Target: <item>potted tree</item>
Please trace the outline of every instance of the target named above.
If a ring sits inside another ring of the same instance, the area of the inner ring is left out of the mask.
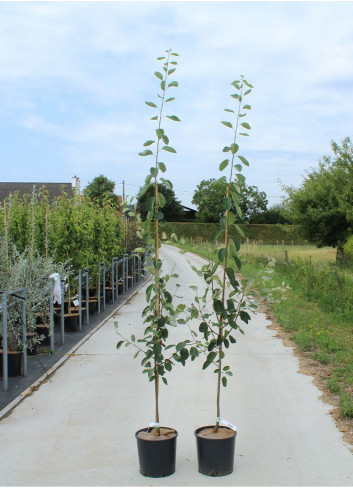
[[[145,157],[151,156],[154,162],[146,179],[145,184],[140,193],[141,196],[152,186],[154,190],[153,195],[149,200],[146,220],[142,222],[137,215],[138,230],[137,235],[143,241],[144,247],[138,248],[134,251],[141,253],[148,251],[149,259],[149,264],[144,267],[151,276],[151,283],[146,290],[146,306],[142,313],[143,322],[146,326],[142,338],[137,339],[134,335],[129,340],[123,336],[116,322],[117,332],[122,339],[117,343],[117,347],[132,345],[137,349],[135,357],[140,354],[143,358],[141,362],[143,373],[147,374],[149,381],[154,383],[155,401],[155,409],[154,422],[136,432],[140,469],[141,474],[151,477],[164,477],[173,474],[175,470],[176,441],[178,434],[175,428],[166,427],[160,425],[159,400],[160,382],[167,384],[167,375],[172,369],[176,361],[184,365],[186,360],[190,355],[188,348],[192,341],[188,340],[180,342],[176,345],[168,344],[169,330],[170,326],[176,326],[178,314],[185,309],[184,305],[173,306],[173,296],[168,289],[168,283],[171,278],[176,278],[176,274],[165,274],[162,269],[162,262],[159,255],[160,241],[160,224],[164,217],[162,210],[165,203],[165,198],[159,190],[160,182],[172,189],[172,183],[161,176],[166,170],[166,164],[160,161],[161,152],[176,153],[175,149],[169,145],[169,140],[162,126],[162,121],[166,118],[173,121],[180,121],[176,115],[164,115],[165,106],[175,99],[172,97],[166,98],[168,89],[179,86],[176,81],[169,81],[170,77],[175,71],[177,63],[177,54],[168,49],[163,57],[156,58],[163,63],[163,72],[154,72],[160,84],[160,91],[157,104],[149,101],[144,103],[158,112],[150,119],[156,122],[155,137],[143,143],[145,148],[139,155]],[[131,216],[131,209],[126,209]]]
[[[236,342],[235,332],[243,333],[241,324],[250,322],[250,310],[256,307],[253,296],[246,283],[242,283],[233,270],[242,268],[238,254],[240,247],[240,236],[245,236],[238,224],[242,217],[239,201],[240,190],[239,183],[243,182],[242,165],[249,166],[246,158],[238,154],[239,146],[237,142],[239,136],[247,136],[251,126],[244,120],[252,106],[244,103],[244,98],[250,94],[253,87],[242,75],[239,79],[231,83],[235,91],[231,96],[236,102],[236,109],[224,109],[234,117],[234,122],[222,121],[222,124],[232,130],[233,136],[231,144],[223,148],[223,152],[229,153],[229,157],[219,164],[219,171],[229,170],[226,191],[224,198],[224,212],[220,220],[220,227],[213,240],[222,239],[222,244],[218,247],[214,260],[210,261],[199,269],[192,267],[196,273],[205,280],[205,289],[202,295],[196,293],[195,301],[189,309],[189,319],[197,319],[199,323],[199,332],[203,335],[201,340],[196,339],[196,333],[193,333],[199,350],[206,354],[203,370],[214,365],[217,378],[216,391],[216,415],[214,424],[197,428],[196,433],[199,473],[211,476],[227,475],[233,471],[236,431],[235,426],[221,417],[221,387],[227,385],[228,377],[233,374],[225,359],[226,350]]]

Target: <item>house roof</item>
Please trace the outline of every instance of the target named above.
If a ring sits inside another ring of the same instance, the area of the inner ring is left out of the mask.
[[[74,197],[72,185],[71,183],[58,183],[36,182],[0,182],[0,204],[11,194],[17,192],[20,197],[24,195],[32,195],[33,189],[34,187],[37,192],[44,187],[49,193],[49,197],[51,201],[61,195],[63,190],[67,193],[69,198]]]

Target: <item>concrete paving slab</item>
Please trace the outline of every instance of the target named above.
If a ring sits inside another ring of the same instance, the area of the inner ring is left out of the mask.
[[[160,479],[146,478],[139,474],[134,432],[153,421],[154,404],[153,387],[141,373],[139,362],[133,359],[134,349],[126,348],[117,351],[115,347],[118,340],[113,323],[117,320],[125,334],[137,334],[143,330],[141,311],[145,304],[144,287],[85,342],[53,374],[50,381],[45,382],[0,422],[0,485],[5,486],[282,486],[353,486],[353,460],[350,448],[343,440],[329,414],[330,407],[319,400],[320,393],[309,377],[298,373],[298,362],[291,348],[286,347],[267,327],[269,323],[263,314],[257,314],[246,328],[246,336],[240,335],[228,358],[234,373],[227,388],[222,390],[222,416],[238,427],[235,473],[221,478],[206,477],[197,472],[196,446],[194,431],[197,427],[215,422],[215,375],[210,371],[201,371],[202,359],[188,364],[187,368],[178,366],[170,373],[168,386],[161,385],[161,424],[176,428],[179,432],[175,475]],[[163,246],[162,253],[166,268],[175,264],[185,301],[192,301],[189,285],[198,283],[199,278],[189,269],[188,260],[198,261],[202,260],[190,254],[181,255],[174,247]],[[185,327],[179,327],[170,331],[176,341],[185,337]]]

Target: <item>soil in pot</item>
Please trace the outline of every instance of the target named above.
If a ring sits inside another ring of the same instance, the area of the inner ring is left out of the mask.
[[[223,476],[232,473],[234,469],[234,462],[235,446],[236,432],[227,427],[220,426],[217,432],[214,432],[214,426],[208,426],[206,427],[202,427],[196,430],[195,433],[197,444],[198,465],[200,473],[209,476]]]
[[[140,469],[140,473],[145,476],[155,478],[166,477],[173,474],[175,471],[176,449],[176,441],[178,434],[174,429],[166,427],[160,427],[161,436],[157,436],[156,431],[149,428],[144,428],[136,433]]]
[[[18,351],[8,351],[8,376],[11,377],[16,377],[21,375],[22,365],[22,352]],[[0,375],[2,378],[3,374],[3,353],[4,352],[0,351]]]

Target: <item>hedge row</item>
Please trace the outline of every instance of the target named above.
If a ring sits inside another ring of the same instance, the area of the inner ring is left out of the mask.
[[[303,245],[306,242],[300,237],[296,226],[275,224],[242,224],[241,226],[247,239],[265,244],[279,244],[283,242],[287,244]],[[219,225],[216,223],[179,222],[178,222],[165,222],[162,230],[169,238],[173,232],[180,238],[204,241],[210,241],[215,232],[219,229]]]

